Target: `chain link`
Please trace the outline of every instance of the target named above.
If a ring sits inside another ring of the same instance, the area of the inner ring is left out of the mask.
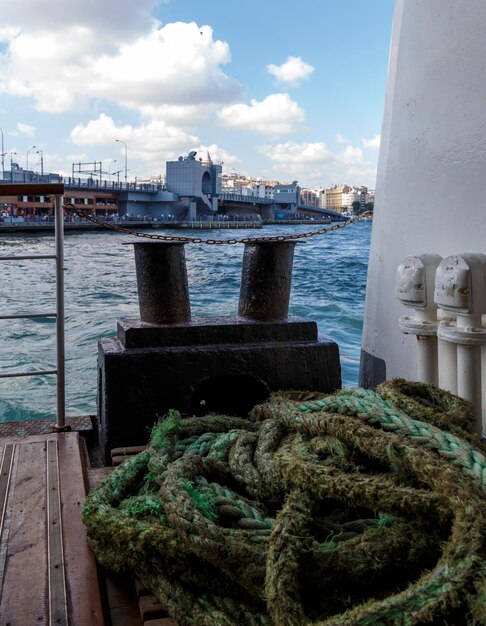
[[[276,242],[303,239],[326,234],[329,232],[339,229],[372,216],[373,211],[371,210],[348,220],[325,228],[298,234],[257,237],[234,239],[204,239],[197,237],[192,237],[161,235],[141,232],[100,220],[82,210],[77,208],[73,204],[69,203],[63,207],[69,215],[75,214],[81,218],[86,219],[96,224],[128,235],[155,240],[197,244],[221,245],[226,244],[232,245],[272,241]]]

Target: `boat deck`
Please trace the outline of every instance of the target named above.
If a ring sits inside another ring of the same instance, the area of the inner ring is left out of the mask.
[[[55,626],[170,626],[172,622],[154,597],[132,579],[109,574],[98,568],[86,541],[86,532],[81,516],[81,507],[88,489],[107,474],[110,468],[90,470],[87,466],[83,440],[77,432],[0,438],[0,625],[5,626]]]

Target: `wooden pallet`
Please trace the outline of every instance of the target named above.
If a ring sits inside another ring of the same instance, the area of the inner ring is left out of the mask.
[[[102,576],[102,582],[106,595],[106,603],[110,618],[111,626],[173,626],[173,622],[165,609],[154,595],[137,580],[130,576],[117,575],[105,570]],[[145,445],[112,449],[111,454],[113,466],[117,466],[128,458],[144,450]],[[109,474],[113,467],[93,468],[88,471],[88,483],[90,489]]]
[[[112,449],[111,452],[112,465],[117,466],[119,465],[128,458],[141,452],[145,450],[148,446],[133,446],[131,447],[121,447]]]

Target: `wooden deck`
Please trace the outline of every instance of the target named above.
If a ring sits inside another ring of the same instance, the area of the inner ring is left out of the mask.
[[[80,512],[86,494],[88,474],[92,483],[102,478],[109,469],[86,471],[84,451],[77,432],[48,434],[0,438],[0,626],[139,626],[143,624],[170,626],[171,620],[149,592],[136,587],[133,580],[100,572],[86,541],[86,535]]]
[[[95,562],[86,542],[85,531],[80,512],[85,495],[85,481],[78,433],[66,433],[0,439],[0,616],[2,625],[16,626],[39,625],[104,625],[104,621]]]

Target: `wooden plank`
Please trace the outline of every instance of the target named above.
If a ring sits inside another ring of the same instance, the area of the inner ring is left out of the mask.
[[[146,450],[148,446],[144,445],[142,446],[133,446],[113,448],[111,451],[111,456],[131,456],[137,454]]]
[[[113,469],[113,467],[103,467],[99,468],[92,468],[88,469],[87,473],[88,491],[90,491],[100,482],[106,478]]]
[[[139,613],[137,605],[130,605],[115,608],[109,610],[110,616],[110,620],[111,626],[142,626],[142,624]]]
[[[143,626],[174,626],[174,623],[171,618],[165,617],[167,618],[162,618],[151,620],[153,619],[144,622]]]
[[[112,449],[111,452],[112,465],[117,466],[124,462],[128,458],[135,455],[140,453],[147,449],[146,445],[142,446],[121,447]]]
[[[23,626],[29,624],[47,625],[48,611],[46,557],[47,553],[46,504],[45,482],[46,478],[46,440],[38,442],[19,443],[15,450],[8,495],[7,510],[11,512],[8,537],[6,537],[6,523],[2,537],[2,542],[7,538],[5,575],[0,603],[0,614],[4,624],[9,623],[13,626]]]
[[[135,578],[135,589],[136,597],[139,598],[142,596],[146,595],[150,595],[153,593],[149,590],[148,590],[138,578]]]
[[[48,541],[48,577],[49,599],[49,625],[68,626],[67,595],[66,586],[64,556],[61,511],[59,464],[57,441],[47,441],[47,448],[47,519]]]
[[[133,582],[133,578],[129,575],[121,575],[105,571],[104,579],[106,591],[106,597],[110,615],[111,626],[142,626],[142,622],[140,616],[138,608],[138,600],[135,593]]]
[[[160,603],[156,596],[152,595],[144,595],[139,598],[139,604],[140,614],[144,622],[150,619],[154,619],[163,617],[167,617],[167,613],[164,608]]]
[[[94,557],[88,545],[86,535],[86,529],[81,517],[81,508],[85,498],[86,486],[78,433],[72,432],[58,435],[58,445],[61,491],[61,501],[63,517],[64,543],[66,578],[69,602],[68,607],[70,624],[76,625],[102,626],[104,621],[98,581],[98,574]]]
[[[5,519],[0,546],[0,556],[4,548],[6,563],[3,591],[0,597],[0,611],[1,623],[16,626],[35,624],[39,626],[64,625],[102,626],[104,622],[95,561],[86,543],[86,534],[80,513],[85,491],[85,486],[78,433],[64,433],[0,440],[1,466],[5,474],[0,469],[0,503],[2,494],[6,492]],[[5,485],[9,450],[7,446],[11,446],[13,462],[8,486]],[[5,537],[8,524],[9,537]]]
[[[10,490],[12,471],[14,463],[15,450],[15,444],[8,444],[0,449],[2,458],[0,472],[0,596],[1,598],[5,573],[10,524],[11,511],[8,507],[8,498]]]

